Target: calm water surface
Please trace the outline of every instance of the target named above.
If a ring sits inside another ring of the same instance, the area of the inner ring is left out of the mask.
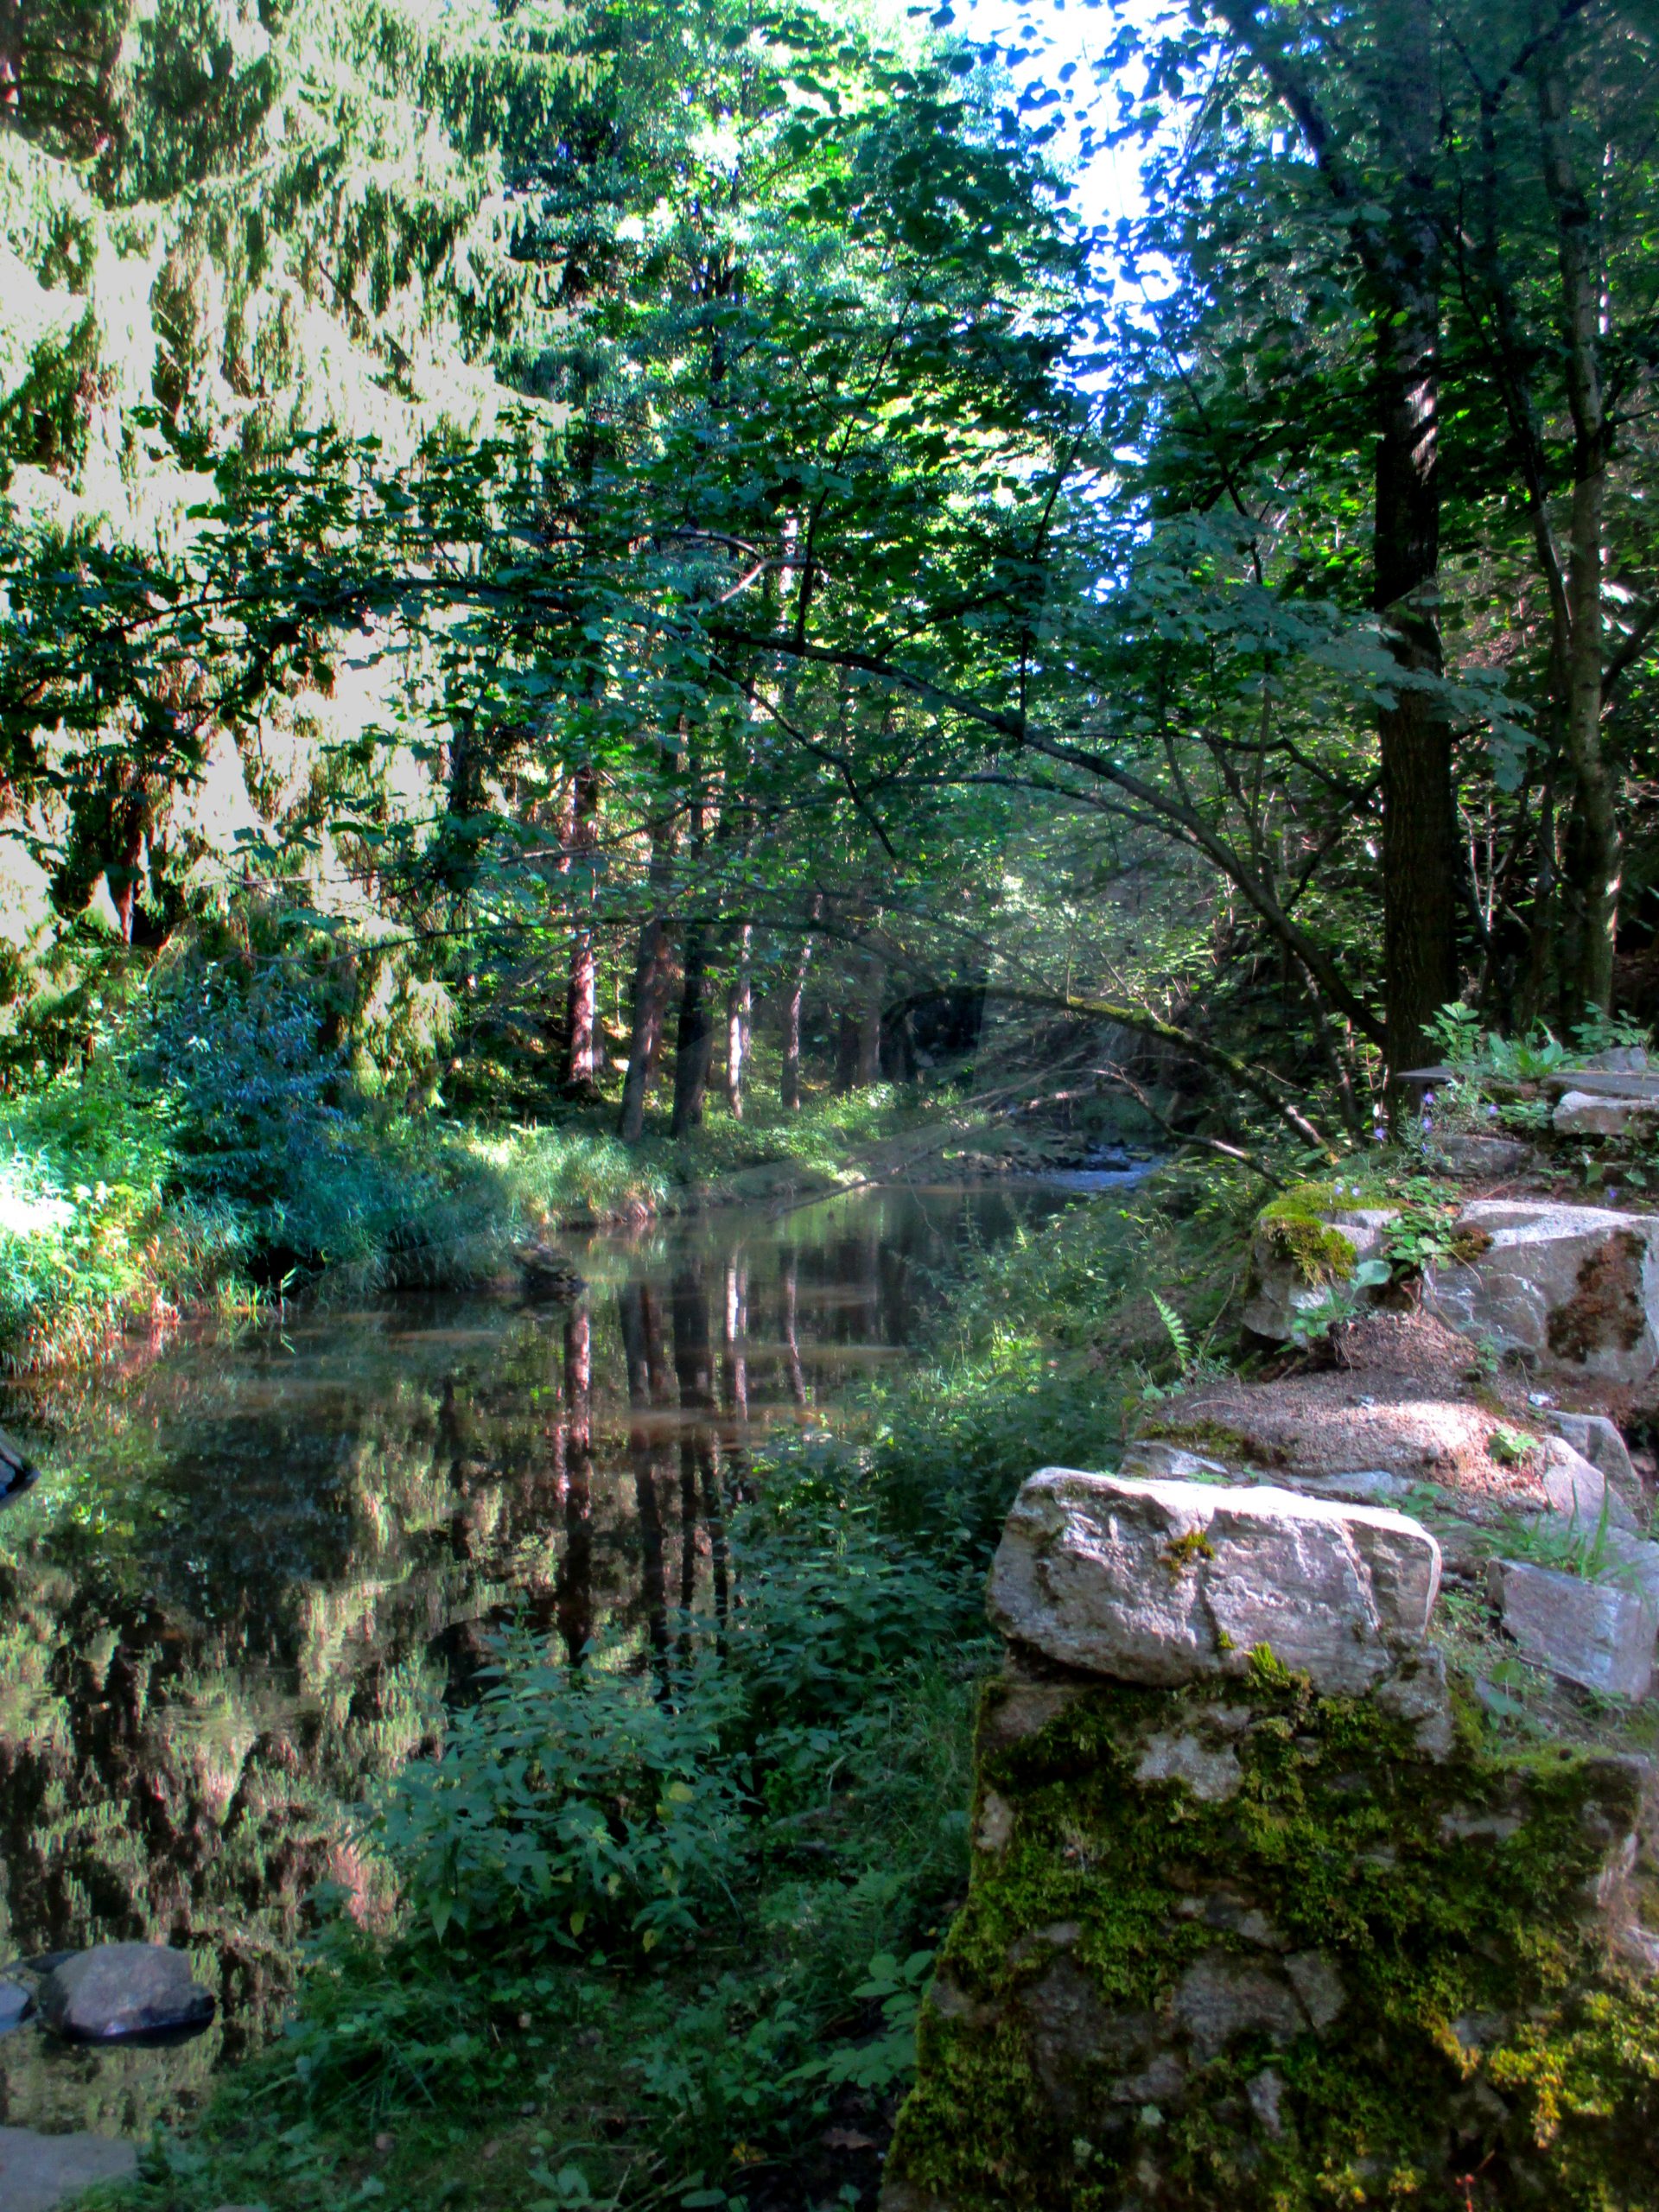
[[[110,1939],[187,1944],[221,2004],[212,2031],[176,2050],[65,2054],[31,2028],[0,2039],[0,2124],[134,2133],[198,2100],[213,2069],[266,2032],[283,2003],[310,1894],[324,1878],[346,1884],[372,1916],[380,1878],[353,1845],[353,1809],[405,1760],[436,1748],[446,1704],[467,1696],[495,1626],[525,1615],[573,1654],[602,1625],[633,1638],[643,1660],[677,1608],[725,1602],[724,1516],[753,1478],[751,1447],[779,1423],[830,1427],[863,1376],[907,1356],[963,1250],[1039,1223],[1084,1194],[1072,1186],[873,1191],[781,1216],[728,1211],[645,1232],[563,1240],[590,1287],[575,1307],[535,1306],[511,1295],[424,1295],[293,1314],[232,1340],[183,1341],[137,1371],[10,1389],[0,1417],[34,1448],[46,1472],[36,1490],[0,1518],[0,1960]]]

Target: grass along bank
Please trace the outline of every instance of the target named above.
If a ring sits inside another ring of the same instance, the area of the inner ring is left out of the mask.
[[[305,1094],[257,1069],[237,1095],[213,1060],[192,1086],[157,1086],[126,1061],[105,1058],[0,1103],[0,1363],[16,1372],[99,1357],[128,1336],[157,1331],[193,1306],[238,1313],[300,1288],[353,1296],[382,1289],[486,1280],[508,1267],[512,1243],[561,1227],[682,1209],[722,1197],[774,1197],[790,1190],[828,1192],[907,1156],[919,1120],[924,1149],[940,1131],[885,1089],[811,1103],[798,1116],[762,1110],[740,1123],[722,1115],[690,1141],[653,1133],[634,1148],[616,1140],[607,1109],[574,1109],[541,1123],[497,1128],[429,1113],[389,1112],[376,1100]]]
[[[972,1706],[994,1652],[982,1618],[983,1567],[1014,1489],[1042,1457],[1110,1459],[1131,1402],[1173,1366],[1168,1332],[1144,1286],[1154,1281],[1197,1336],[1217,1316],[1247,1201],[1231,1181],[1169,1177],[1125,1210],[1102,1201],[979,1262],[922,1370],[870,1403],[855,1440],[798,1443],[761,1469],[731,1529],[734,1599],[728,1618],[684,1620],[661,1667],[639,1649],[603,1645],[572,1671],[527,1639],[508,1644],[484,1701],[454,1720],[442,1759],[410,1767],[367,1817],[365,1844],[394,1873],[403,1902],[391,1936],[365,1936],[338,1898],[326,1899],[289,2033],[224,2082],[200,2129],[156,2146],[123,2206],[201,2212],[227,2202],[315,2212],[376,2201],[401,2208],[810,2207],[872,2202],[884,2143],[912,2062],[912,2020],[936,1942],[965,1886]]]

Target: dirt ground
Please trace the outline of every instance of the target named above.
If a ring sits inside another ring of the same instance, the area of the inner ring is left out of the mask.
[[[1486,1503],[1534,1510],[1543,1503],[1536,1452],[1520,1466],[1513,1463],[1514,1445],[1521,1439],[1543,1440],[1545,1409],[1529,1405],[1529,1379],[1515,1370],[1486,1371],[1475,1363],[1471,1345],[1429,1315],[1412,1312],[1371,1313],[1336,1332],[1325,1365],[1317,1368],[1293,1355],[1257,1381],[1228,1378],[1160,1402],[1139,1429],[1232,1465],[1247,1465],[1266,1471],[1291,1468],[1311,1476],[1375,1471],[1433,1483]]]

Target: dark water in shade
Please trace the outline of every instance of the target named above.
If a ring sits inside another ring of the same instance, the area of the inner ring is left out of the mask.
[[[265,2033],[283,2005],[310,1892],[325,1878],[349,1885],[372,1916],[382,1877],[353,1845],[353,1807],[409,1758],[436,1746],[446,1703],[465,1697],[495,1625],[525,1616],[574,1652],[601,1626],[626,1633],[645,1661],[675,1609],[724,1602],[726,1511],[752,1477],[750,1447],[780,1423],[830,1428],[862,1377],[907,1356],[961,1255],[1080,1201],[1076,1185],[874,1191],[783,1215],[726,1211],[648,1231],[563,1240],[590,1287],[575,1307],[533,1306],[505,1294],[391,1297],[354,1310],[303,1310],[236,1337],[181,1341],[136,1371],[10,1388],[0,1414],[42,1462],[41,1484],[0,1517],[0,1968],[6,1959],[107,1939],[186,1944],[221,2004],[215,2028],[177,2050],[63,2054],[30,2027],[0,2038],[0,2124],[132,2133],[198,2100],[213,2068]]]

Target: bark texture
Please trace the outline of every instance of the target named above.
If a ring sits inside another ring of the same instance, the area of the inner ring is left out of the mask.
[[[790,976],[784,1004],[783,1052],[780,1080],[780,1103],[785,1110],[795,1111],[800,1107],[801,1013],[813,944],[812,927],[822,915],[823,898],[816,893],[808,906],[807,923]]]

